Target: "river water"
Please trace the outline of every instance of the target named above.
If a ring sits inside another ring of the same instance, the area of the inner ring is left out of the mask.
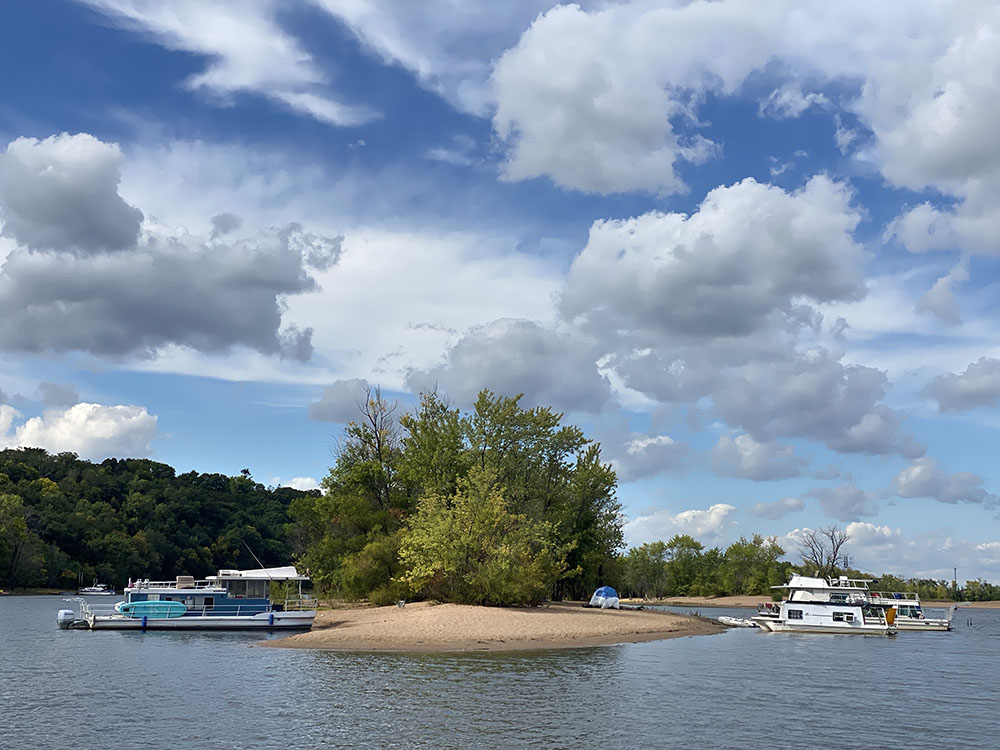
[[[0,597],[0,748],[306,748],[695,748],[765,750],[816,748],[985,748],[1000,742],[1000,611],[958,609],[951,633],[902,633],[894,637],[766,634],[753,629],[735,629],[719,635],[602,647],[524,652],[440,654],[375,654],[256,648],[260,634],[60,631],[55,624],[56,611],[64,605],[58,597]],[[747,610],[702,610],[702,614],[748,616]]]

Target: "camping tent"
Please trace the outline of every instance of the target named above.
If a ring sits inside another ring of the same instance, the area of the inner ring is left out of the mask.
[[[609,608],[620,609],[619,600],[617,592],[612,588],[608,586],[604,586],[597,589],[594,593],[590,601],[590,607]]]

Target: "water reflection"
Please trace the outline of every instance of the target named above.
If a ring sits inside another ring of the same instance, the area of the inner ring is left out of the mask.
[[[713,636],[583,649],[455,654],[374,654],[254,648],[259,634],[58,631],[53,620],[60,603],[54,598],[4,598],[0,600],[0,656],[6,673],[0,687],[4,721],[0,747],[106,747],[110,731],[119,745],[134,731],[172,745],[189,742],[199,748],[322,746],[395,747],[536,747],[743,748],[763,743],[771,747],[883,745],[891,728],[893,744],[966,748],[987,746],[1000,727],[996,714],[1000,612],[960,609],[954,633],[904,633],[893,638],[767,634],[740,629]]]

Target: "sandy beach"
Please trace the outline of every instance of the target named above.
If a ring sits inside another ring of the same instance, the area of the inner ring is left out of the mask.
[[[407,604],[403,609],[397,606],[320,611],[311,631],[260,644],[267,647],[365,651],[424,652],[516,650],[592,646],[719,633],[725,628],[712,621],[697,617],[639,610],[603,610],[584,608],[578,603],[558,603],[532,608],[497,608],[423,602]]]

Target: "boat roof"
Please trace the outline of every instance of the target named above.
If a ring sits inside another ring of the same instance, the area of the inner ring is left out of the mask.
[[[239,570],[227,569],[219,570],[217,575],[206,577],[210,581],[218,581],[238,579],[283,581],[292,580],[305,581],[309,580],[308,576],[299,574],[295,566],[281,566],[283,567],[262,568],[246,570]]]
[[[868,590],[868,584],[874,582],[869,579],[854,579],[844,576],[834,579],[804,576],[795,574],[788,583],[770,587],[774,589],[834,589],[838,590],[847,589],[855,589]]]

